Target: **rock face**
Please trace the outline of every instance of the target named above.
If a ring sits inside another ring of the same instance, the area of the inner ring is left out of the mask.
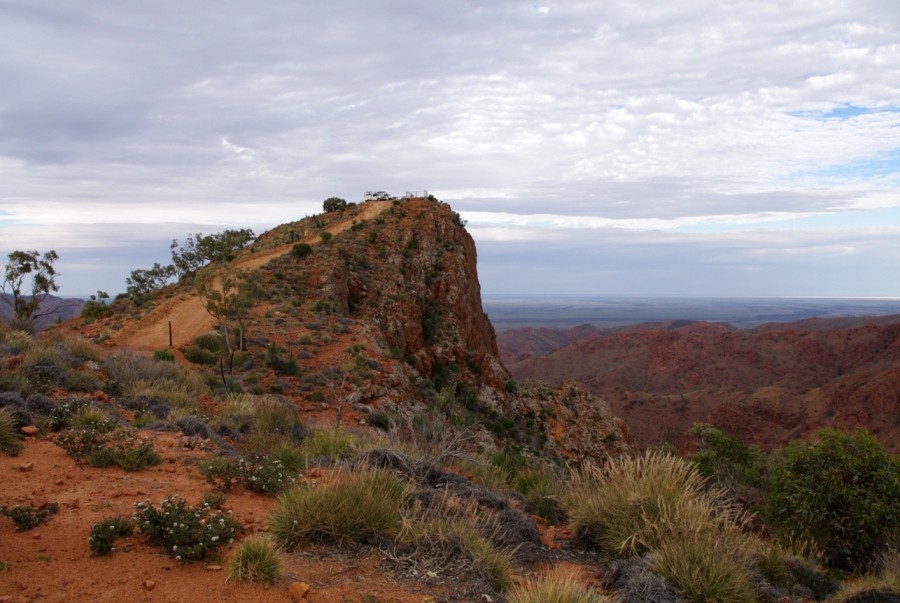
[[[494,330],[482,308],[474,242],[462,226],[458,215],[445,204],[425,199],[414,199],[392,207],[381,215],[383,229],[377,232],[371,230],[363,237],[345,238],[329,271],[322,276],[321,284],[342,311],[350,315],[362,314],[376,323],[391,350],[412,361],[420,372],[429,375],[447,365],[466,365],[480,375],[483,383],[500,388],[509,376],[499,362]],[[358,231],[377,226],[367,224]]]
[[[847,319],[803,321],[742,331],[723,324],[694,323],[681,327],[637,329],[574,342],[544,356],[509,363],[512,374],[518,379],[535,378],[555,383],[575,379],[610,402],[616,414],[623,417],[640,443],[649,444],[662,440],[676,441],[696,421],[706,421],[761,446],[776,446],[825,426],[868,428],[894,453],[900,438],[900,326],[900,317],[854,321],[850,327]]]
[[[599,461],[609,454],[619,454],[631,446],[623,421],[614,419],[607,404],[574,385],[556,390],[534,386],[509,391],[510,376],[500,361],[494,330],[482,308],[474,242],[463,226],[458,215],[447,205],[433,200],[415,199],[393,205],[373,220],[358,223],[325,248],[315,251],[321,266],[312,281],[322,297],[319,303],[369,326],[367,332],[388,357],[402,360],[446,398],[448,385],[469,414],[466,420],[457,415],[456,421],[481,419],[493,433],[513,437],[568,461]],[[411,390],[406,395],[410,400],[421,396]]]

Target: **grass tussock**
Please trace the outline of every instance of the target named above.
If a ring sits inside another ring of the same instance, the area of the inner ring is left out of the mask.
[[[834,603],[856,603],[860,601],[870,601],[883,600],[874,598],[876,593],[883,596],[890,594],[900,599],[900,551],[895,550],[889,553],[883,560],[881,570],[875,573],[869,574],[843,584],[830,600]],[[885,597],[885,601],[890,600]],[[869,598],[865,598],[868,594]]]
[[[507,597],[507,603],[609,603],[611,599],[595,592],[583,583],[579,576],[573,570],[557,569],[539,577],[530,579],[524,584],[512,588]]]
[[[7,408],[0,408],[0,452],[12,456],[17,456],[22,448],[22,444],[16,432],[15,425],[12,415]]]
[[[277,550],[268,538],[257,536],[251,536],[240,543],[230,558],[228,580],[233,579],[262,583],[275,583],[281,578],[283,571],[283,565]]]
[[[196,405],[197,396],[208,391],[200,373],[190,371],[174,363],[155,361],[151,358],[135,354],[123,353],[109,356],[103,364],[110,379],[124,395],[132,397],[144,397],[180,407],[192,407]]]
[[[704,490],[704,481],[691,464],[683,459],[655,451],[649,451],[640,456],[615,460],[602,470],[591,470],[581,475],[569,494],[569,508],[571,525],[581,543],[615,557],[637,555],[656,548],[666,540],[687,533],[714,529],[727,519],[718,517],[717,505]]]
[[[407,484],[389,471],[378,469],[342,469],[335,472],[328,481],[314,488],[298,487],[288,490],[280,495],[275,509],[270,518],[270,530],[278,543],[288,548],[293,548],[306,543],[317,542],[338,544],[369,543],[385,538],[392,539],[399,534],[402,524],[401,510],[409,502],[411,491]]]
[[[33,336],[24,331],[14,329],[7,325],[4,321],[0,321],[0,342],[7,353],[14,355],[21,354],[30,348],[34,342]]]
[[[745,560],[739,550],[735,550],[711,534],[695,534],[682,538],[674,538],[663,543],[657,551],[652,568],[660,575],[676,587],[686,600],[695,603],[753,603],[758,600],[749,580]]]
[[[447,497],[441,497],[426,510],[419,504],[415,505],[404,518],[403,530],[398,536],[395,548],[397,561],[414,565],[420,570],[440,571],[452,566],[479,577],[497,591],[506,591],[512,584],[512,551],[494,545],[488,535],[483,533],[486,525],[490,531],[490,523],[479,517],[479,512],[476,506]]]

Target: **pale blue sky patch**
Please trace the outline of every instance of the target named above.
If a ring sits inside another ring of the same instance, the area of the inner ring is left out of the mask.
[[[821,178],[823,182],[842,182],[850,180],[877,178],[887,176],[900,176],[900,147],[884,157],[858,161],[840,165],[831,166],[811,171],[805,175]],[[898,126],[898,136],[900,136],[900,126]],[[897,203],[900,204],[900,198]]]

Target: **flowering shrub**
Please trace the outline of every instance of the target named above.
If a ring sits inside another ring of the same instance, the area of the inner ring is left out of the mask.
[[[213,509],[205,504],[195,508],[190,506],[181,497],[168,497],[162,501],[159,508],[148,501],[136,503],[136,512],[132,519],[141,532],[149,537],[152,542],[162,547],[167,554],[179,561],[199,560],[204,558],[208,552],[223,544],[233,543],[234,537],[242,531],[241,526],[227,514]]]
[[[265,494],[276,494],[297,483],[296,476],[285,468],[284,464],[281,460],[268,456],[256,456],[248,458],[230,458],[218,457],[206,460],[199,465],[199,469],[209,484],[221,491],[228,492],[240,485],[244,485],[250,491]]]
[[[155,451],[151,443],[138,437],[132,429],[118,429],[108,432],[93,428],[70,429],[57,436],[54,441],[67,451],[79,463],[86,461],[94,467],[106,467],[118,465],[127,471],[140,471],[150,466],[160,464],[162,459]]]

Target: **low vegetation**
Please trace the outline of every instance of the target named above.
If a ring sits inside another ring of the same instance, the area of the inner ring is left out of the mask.
[[[595,592],[587,586],[573,570],[557,569],[536,578],[532,578],[523,584],[515,587],[511,590],[507,598],[507,603],[610,603],[612,599]]]
[[[228,262],[254,241],[253,232],[234,231],[208,237],[199,233],[172,247],[173,264],[133,273],[128,311],[146,312],[146,305],[195,287],[220,325],[180,350],[159,349],[152,355],[106,354],[95,345],[57,332],[35,337],[0,323],[0,453],[20,454],[25,434],[62,448],[80,465],[138,471],[162,462],[157,449],[185,463],[165,468],[205,478],[209,492],[189,492],[190,502],[169,492],[161,502],[140,501],[131,517],[108,516],[91,527],[87,545],[95,557],[148,542],[179,562],[207,559],[227,567],[227,579],[269,585],[283,580],[286,561],[324,547],[378,553],[387,572],[437,584],[452,584],[458,599],[572,603],[814,601],[859,602],[871,593],[898,593],[896,549],[900,543],[900,464],[870,434],[822,430],[812,442],[795,442],[785,450],[765,454],[709,425],[694,426],[694,451],[684,457],[658,450],[635,454],[619,440],[599,468],[553,452],[545,429],[552,403],[511,418],[481,399],[475,385],[484,367],[474,357],[426,366],[389,332],[378,346],[363,338],[355,320],[380,297],[393,297],[365,280],[384,245],[394,244],[402,255],[401,275],[411,278],[422,246],[416,233],[388,242],[383,217],[362,221],[353,205],[333,197],[324,204],[327,214],[252,244],[292,248],[262,276],[225,269]],[[319,256],[337,257],[352,283],[352,300],[312,290],[302,275]],[[425,298],[416,301],[425,344],[439,346],[450,331],[444,310]],[[250,499],[273,510],[262,518],[264,535],[247,536],[229,511]],[[0,508],[23,531],[50,519],[58,505]],[[276,321],[305,318],[289,337],[252,323],[262,313]],[[394,379],[412,399],[379,405],[374,391]],[[333,224],[345,214],[354,221],[349,233],[365,231],[351,246]],[[88,318],[101,324],[114,309],[98,296]],[[498,395],[516,396],[527,388],[510,381]],[[598,432],[597,443],[615,444],[617,433]],[[251,314],[250,302],[264,295],[266,306]],[[542,570],[561,563],[583,569]],[[328,425],[304,422],[320,413]],[[439,257],[429,279],[440,279]],[[212,262],[222,263],[222,272],[203,267]],[[400,201],[390,211],[406,216]]]
[[[812,541],[826,556],[829,565],[846,570],[868,569],[890,547],[900,543],[900,458],[887,455],[877,440],[867,432],[824,429],[818,432],[814,442],[793,441],[785,450],[779,462],[774,466],[768,488],[767,515],[771,522],[785,533]]]
[[[148,501],[137,503],[135,514],[132,519],[139,531],[162,548],[163,552],[177,560],[184,562],[203,559],[212,551],[221,546],[233,543],[234,539],[242,530],[241,526],[227,514],[203,504],[197,507],[192,507],[179,497],[168,497],[162,501],[158,507]]]
[[[265,583],[273,583],[280,579],[283,572],[283,564],[276,548],[267,538],[256,536],[251,536],[240,543],[230,558],[229,565],[228,579]]]
[[[270,529],[277,542],[290,549],[306,543],[319,542],[335,544],[374,543],[382,539],[393,539],[399,534],[402,524],[402,508],[408,503],[412,493],[407,485],[394,474],[382,469],[361,469],[353,471],[347,469],[333,473],[329,481],[314,488],[302,486],[288,490],[279,496],[277,506],[270,519]]]

